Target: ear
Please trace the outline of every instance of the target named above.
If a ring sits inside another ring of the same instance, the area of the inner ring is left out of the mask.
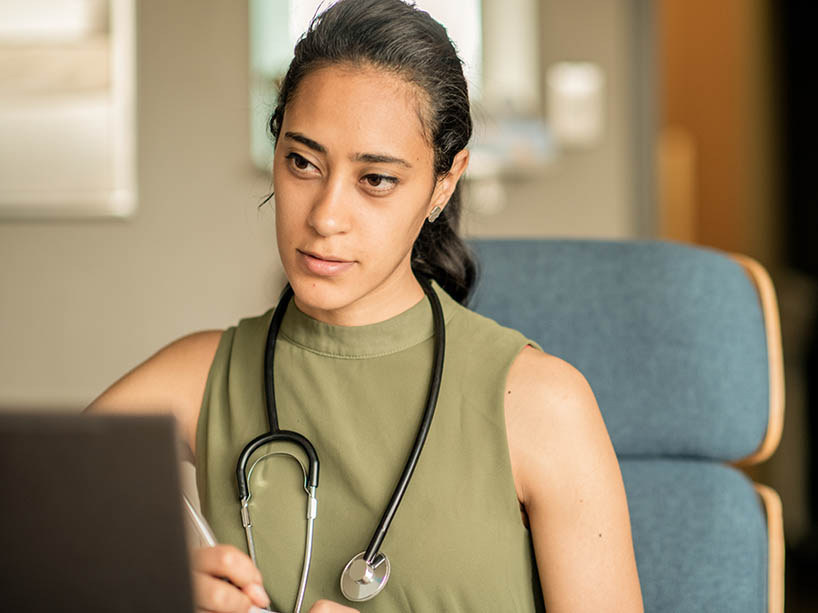
[[[430,200],[430,210],[435,207],[445,208],[461,177],[467,168],[469,159],[469,150],[463,149],[455,155],[450,171],[439,179],[436,184]]]

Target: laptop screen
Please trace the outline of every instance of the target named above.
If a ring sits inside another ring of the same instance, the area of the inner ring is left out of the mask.
[[[168,416],[53,415],[0,413],[0,585],[0,609],[13,611],[160,612],[188,613],[193,611],[190,573],[180,493],[174,420]]]

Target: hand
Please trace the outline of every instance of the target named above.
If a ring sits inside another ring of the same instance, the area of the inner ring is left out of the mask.
[[[359,613],[358,610],[326,600],[319,600],[310,609],[309,613]]]
[[[270,601],[263,587],[261,574],[247,555],[231,545],[218,545],[211,547],[201,547],[193,549],[193,582],[197,613],[248,613],[252,607],[267,607]]]

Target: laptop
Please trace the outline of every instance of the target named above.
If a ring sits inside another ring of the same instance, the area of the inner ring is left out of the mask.
[[[193,600],[178,470],[175,424],[171,416],[115,416],[105,415],[0,413],[0,610],[23,612],[80,611],[87,613],[150,612],[193,613]]]

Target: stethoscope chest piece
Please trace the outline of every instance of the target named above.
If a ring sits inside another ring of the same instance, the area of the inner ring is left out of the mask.
[[[369,600],[381,592],[386,585],[390,575],[391,568],[389,560],[385,554],[379,553],[372,564],[367,563],[364,557],[366,552],[361,552],[350,560],[341,573],[340,586],[343,595],[350,601],[359,602]]]

